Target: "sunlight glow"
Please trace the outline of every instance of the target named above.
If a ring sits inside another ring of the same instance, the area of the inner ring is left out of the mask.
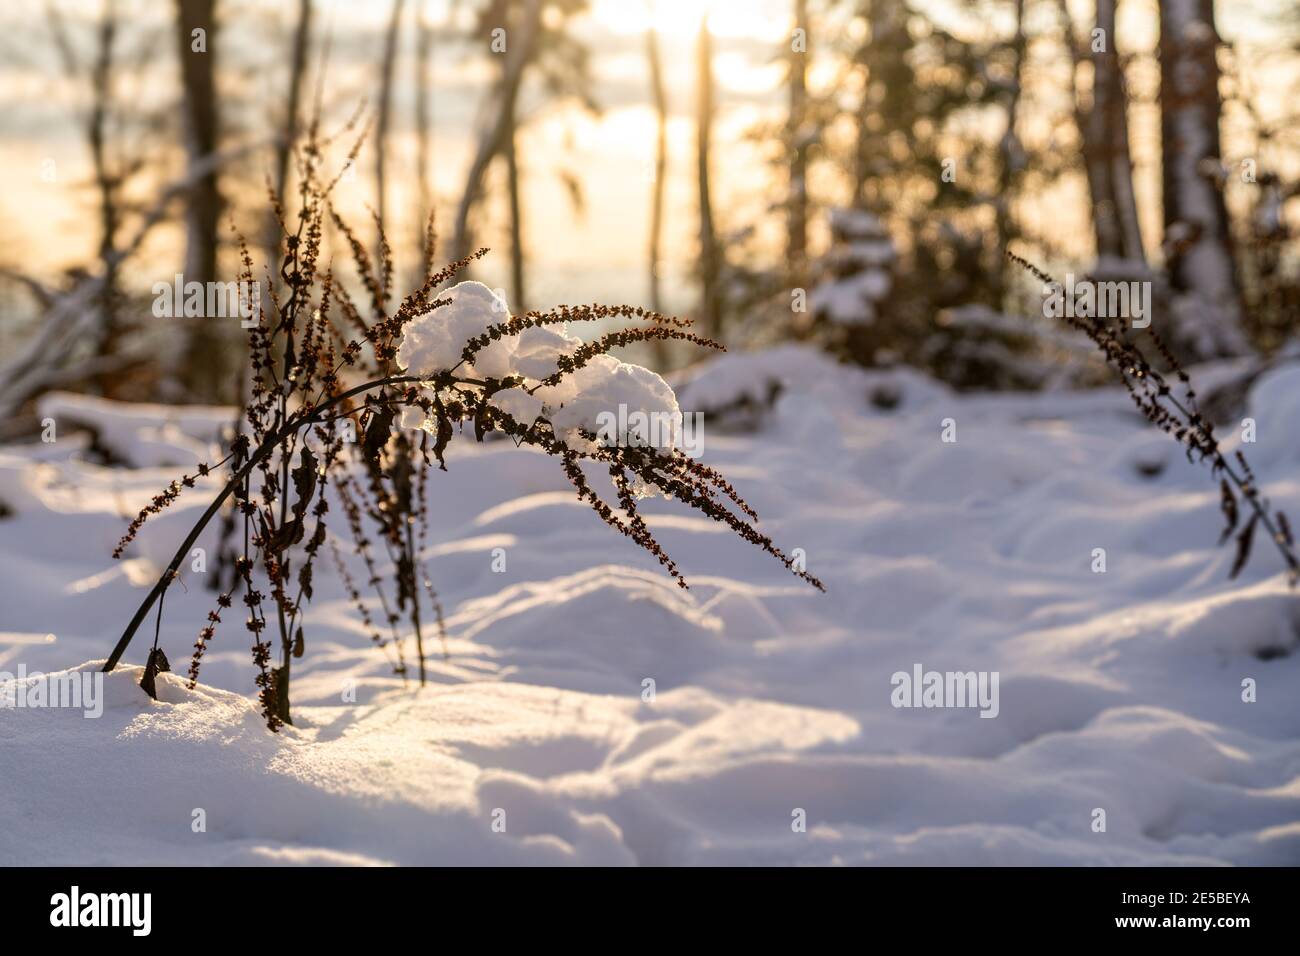
[[[651,23],[660,35],[693,35],[698,29],[701,16],[708,14],[711,34],[720,37],[769,39],[784,32],[789,24],[789,14],[778,5],[762,0],[639,0],[595,0],[591,7],[594,18],[613,32],[626,35],[644,33]]]

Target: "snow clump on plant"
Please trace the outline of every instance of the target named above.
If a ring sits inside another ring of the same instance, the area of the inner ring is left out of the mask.
[[[560,326],[530,326],[515,334],[495,338],[466,361],[463,355],[466,343],[511,319],[502,297],[480,282],[465,280],[439,297],[450,302],[407,323],[396,360],[410,374],[433,377],[451,371],[513,384],[492,392],[491,403],[524,425],[542,418],[548,420],[557,439],[576,451],[597,444],[634,443],[670,453],[677,445],[682,414],[673,390],[661,376],[647,368],[619,360],[607,354],[597,354],[553,384],[547,384],[559,373],[562,357],[573,355],[584,343]],[[407,408],[402,419],[403,427],[428,428],[429,420],[418,408]],[[676,422],[678,427],[639,427],[641,422]],[[611,422],[624,422],[627,434],[611,433]],[[599,436],[595,444],[587,435]]]

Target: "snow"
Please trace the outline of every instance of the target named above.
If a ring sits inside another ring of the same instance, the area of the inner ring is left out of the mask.
[[[460,366],[465,343],[493,326],[501,324],[511,319],[504,300],[481,282],[467,281],[458,284],[438,297],[448,303],[413,320],[405,326],[403,339],[398,352],[398,364],[411,374],[431,376]],[[475,355],[474,362],[461,367],[467,377],[484,376],[502,378],[511,374],[516,341],[512,336],[491,343]]]
[[[638,427],[636,422],[619,430],[617,424],[619,409],[624,409],[624,425],[631,412],[640,412],[648,416],[666,416],[665,421],[680,421],[680,410],[674,391],[659,375],[644,367],[622,362],[607,355],[598,355],[587,365],[555,386],[539,390],[536,394],[543,399],[543,411],[559,435],[570,437],[570,445],[581,430],[603,436],[602,440],[610,444],[647,444],[667,452],[676,446],[676,436],[671,428]]]
[[[552,326],[526,328],[519,336],[514,361],[514,369],[527,379],[544,379],[557,371],[556,359],[561,355],[571,353],[582,341],[566,331]]]
[[[1217,487],[1136,416],[1122,392],[959,395],[908,370],[873,372],[837,365],[814,351],[788,346],[750,356],[730,355],[695,370],[678,391],[688,409],[783,385],[756,433],[706,433],[703,461],[725,473],[765,519],[762,526],[787,553],[798,547],[830,591],[822,596],[714,524],[666,500],[644,505],[649,524],[693,585],[685,592],[576,500],[552,460],[508,442],[452,441],[447,471],[430,474],[428,564],[448,614],[448,658],[432,657],[430,686],[403,685],[368,642],[327,562],[320,565],[304,657],[295,663],[295,726],[271,735],[253,706],[247,632],[229,620],[216,631],[196,690],[162,674],[158,702],[137,688],[146,637],[104,681],[102,718],[67,709],[0,709],[0,862],[7,864],[1300,864],[1300,610],[1265,539],[1241,579],[1227,581],[1230,548],[1218,549]],[[0,671],[94,671],[175,544],[214,491],[208,478],[145,526],[125,565],[108,556],[129,515],[176,474],[172,467],[105,468],[80,459],[85,440],[61,430],[57,443],[0,448],[0,498],[14,511],[0,526]],[[1268,371],[1249,394],[1259,441],[1245,448],[1271,500],[1300,514],[1300,364]],[[999,716],[983,720],[975,709],[894,709],[890,675],[925,668],[999,673]],[[179,672],[214,595],[188,566],[168,595],[160,640]],[[102,405],[78,413],[135,424],[141,442],[173,413],[164,408]],[[1106,548],[1107,573],[1092,572],[1093,548]],[[1258,701],[1242,702],[1242,679],[1257,681]],[[1094,809],[1106,810],[1107,832],[1092,832]],[[951,418],[958,441],[941,442],[942,420]]]
[[[573,353],[583,342],[560,327],[538,326],[497,340],[475,354],[473,363],[462,367],[469,378],[479,374],[495,378],[522,377],[526,386],[506,389],[493,396],[493,403],[526,426],[539,416],[547,417],[559,439],[575,449],[588,442],[582,432],[594,433],[602,443],[637,443],[668,451],[676,447],[679,430],[639,427],[610,429],[610,421],[627,423],[628,415],[663,416],[680,424],[680,410],[671,387],[654,371],[599,353],[555,384],[542,386],[541,382],[556,371],[559,356]],[[511,319],[504,298],[479,282],[469,281],[456,285],[443,296],[451,302],[408,323],[398,354],[399,363],[410,373],[430,376],[459,367],[465,341]],[[407,408],[402,416],[403,427],[422,427],[436,433],[436,425]]]
[[[202,459],[209,445],[234,425],[235,414],[231,408],[207,406],[146,406],[138,408],[90,396],[58,391],[41,395],[36,404],[37,415],[42,421],[53,420],[56,426],[55,440],[59,429],[93,429],[99,445],[111,455],[137,466],[183,466]]]
[[[834,323],[848,325],[868,325],[875,321],[879,304],[887,298],[893,286],[892,267],[896,257],[895,248],[887,230],[877,217],[863,209],[844,207],[832,209],[829,219],[834,244],[823,262],[830,276],[813,288],[809,301],[813,313]]]

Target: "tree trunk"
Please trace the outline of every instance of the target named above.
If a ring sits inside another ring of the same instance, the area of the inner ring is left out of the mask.
[[[807,229],[808,209],[807,182],[808,153],[807,134],[807,66],[809,59],[809,20],[806,0],[794,0],[794,34],[791,39],[789,88],[789,110],[787,122],[787,137],[790,161],[787,234],[787,259],[792,287],[806,288]]]
[[[1162,144],[1165,245],[1170,282],[1175,292],[1194,297],[1212,312],[1215,320],[1198,329],[1198,358],[1238,354],[1247,347],[1240,329],[1241,308],[1229,234],[1228,218],[1217,172],[1221,163],[1219,127],[1220,116],[1219,71],[1216,55],[1219,41],[1214,25],[1212,0],[1160,0],[1161,140]]]
[[[520,197],[520,179],[516,147],[518,131],[512,111],[505,143],[509,208],[510,213],[512,304],[514,310],[521,314],[527,311],[524,272],[523,230]]]
[[[663,311],[661,295],[660,273],[660,246],[662,230],[667,156],[667,127],[668,123],[667,98],[657,37],[653,25],[646,31],[646,52],[650,76],[651,91],[657,120],[657,134],[654,167],[654,178],[648,256],[649,297],[652,310],[659,312]],[[666,342],[660,342],[660,346],[666,346]]]
[[[281,135],[283,139],[275,145],[275,187],[277,197],[283,204],[287,187],[292,147],[297,135],[302,88],[309,48],[312,13],[312,0],[299,0],[298,17],[293,40],[286,106]],[[267,249],[274,252],[279,242],[279,227],[272,214],[267,226]],[[278,257],[273,254],[270,259],[278,265]]]
[[[697,44],[697,74],[696,157],[699,215],[699,272],[701,287],[700,316],[705,335],[720,340],[722,320],[722,313],[719,284],[720,271],[718,246],[715,230],[710,192],[709,160],[711,129],[714,111],[713,94],[713,81],[711,67],[712,45],[707,16],[701,18]]]
[[[1084,129],[1085,149],[1095,170],[1102,198],[1094,213],[1099,254],[1137,262],[1145,262],[1132,177],[1132,167],[1127,126],[1127,94],[1115,39],[1116,0],[1096,0],[1096,27],[1104,36],[1105,49],[1092,51],[1093,75],[1093,99]]]
[[[501,82],[496,92],[497,106],[494,118],[481,130],[477,147],[466,177],[466,181],[457,210],[454,227],[451,258],[455,260],[469,255],[472,238],[468,220],[482,193],[485,175],[492,161],[503,152],[507,138],[514,124],[515,104],[526,68],[533,59],[541,23],[541,0],[524,0],[523,10],[518,23],[507,33],[507,46],[505,56]]]
[[[1011,87],[1006,113],[1006,126],[999,148],[1000,159],[999,188],[994,207],[999,261],[1000,265],[997,269],[999,296],[1006,284],[1003,280],[1007,266],[1005,252],[1017,234],[1011,208],[1011,200],[1018,174],[1024,166],[1024,153],[1017,132],[1027,42],[1024,30],[1024,16],[1025,0],[1014,0],[1014,33],[1011,45],[1012,60]]]
[[[99,203],[99,223],[100,239],[98,253],[104,269],[104,283],[96,304],[99,319],[94,328],[91,355],[98,357],[109,355],[113,350],[117,336],[116,313],[119,302],[115,249],[119,217],[117,194],[120,183],[110,168],[107,156],[107,120],[113,93],[112,84],[114,60],[114,47],[117,29],[116,6],[111,0],[105,3],[97,34],[96,58],[91,72],[92,92],[92,105],[87,121],[87,134]],[[101,376],[97,382],[100,392],[108,392],[110,384],[106,377]]]
[[[385,36],[376,124],[375,159],[377,235],[376,249],[382,246],[386,214],[386,177],[387,137],[391,115],[393,74],[397,51],[397,39],[404,4],[404,0],[394,0]]]
[[[216,152],[219,134],[215,62],[216,0],[176,0],[176,38],[184,100],[185,143],[188,160],[191,165]],[[186,282],[210,283],[217,280],[218,233],[222,202],[218,186],[218,174],[215,168],[197,180],[187,195],[185,221],[187,242],[184,274]],[[221,324],[227,320],[204,315],[185,328],[185,344],[180,372],[191,397],[204,401],[218,401],[232,396],[223,394],[227,377],[224,367],[226,330]],[[195,30],[204,30],[202,45],[194,35]]]
[[[418,7],[414,70],[415,93],[413,109],[416,140],[416,173],[418,212],[416,225],[417,237],[425,262],[431,261],[434,251],[426,246],[426,224],[433,210],[434,200],[431,182],[431,138],[428,88],[430,83],[429,66],[432,31],[428,18],[427,6],[422,3]],[[424,276],[420,275],[419,281],[423,282]]]
[[[1104,50],[1091,50],[1092,76],[1092,101],[1085,109],[1075,93],[1074,120],[1082,147],[1085,174],[1089,191],[1096,254],[1100,258],[1119,259],[1146,264],[1133,185],[1127,123],[1127,94],[1115,38],[1116,0],[1096,0],[1095,25],[1104,40]],[[1085,58],[1075,37],[1066,0],[1058,0],[1057,8],[1065,29],[1065,39],[1074,67],[1071,77],[1077,77]]]
[[[518,135],[517,96],[518,86],[502,105],[502,115],[505,127],[501,149],[505,160],[510,239],[511,306],[519,314],[527,312],[524,266],[523,224],[521,205],[521,187],[517,148]],[[509,59],[502,57],[501,62],[500,86],[503,91],[510,87],[511,80]]]

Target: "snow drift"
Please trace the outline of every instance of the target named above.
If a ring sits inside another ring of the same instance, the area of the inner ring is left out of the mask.
[[[507,442],[463,443],[430,485],[433,535],[426,557],[448,610],[449,656],[431,660],[432,684],[421,691],[392,675],[352,615],[337,580],[322,572],[308,613],[316,644],[295,678],[296,727],[268,734],[254,704],[246,634],[234,623],[217,630],[195,691],[163,674],[156,702],[140,691],[138,666],[105,675],[100,719],[69,709],[0,709],[0,863],[537,864],[1300,864],[1300,602],[1263,546],[1239,581],[1226,581],[1231,552],[1217,549],[1217,488],[1135,414],[1123,393],[959,396],[910,372],[863,373],[796,347],[708,364],[677,390],[684,411],[747,394],[772,397],[755,433],[706,433],[704,460],[732,477],[786,552],[798,548],[830,592],[820,596],[710,522],[651,501],[647,521],[693,583],[686,593],[572,497],[545,457]],[[136,469],[105,468],[80,460],[78,440],[0,449],[0,498],[13,513],[0,524],[0,672],[92,670],[211,491],[203,482],[145,528],[126,563],[108,557],[129,516],[174,475],[168,464],[205,437],[183,423],[163,454],[165,409],[82,406],[120,446],[133,422],[150,449]],[[1269,497],[1300,512],[1300,367],[1289,364],[1262,377],[1250,395],[1259,441],[1248,449]],[[1000,673],[997,719],[969,710],[892,707],[890,675],[914,667]],[[169,594],[160,643],[182,663],[212,600],[203,575],[187,571]],[[943,419],[956,421],[957,442],[940,442]]]

